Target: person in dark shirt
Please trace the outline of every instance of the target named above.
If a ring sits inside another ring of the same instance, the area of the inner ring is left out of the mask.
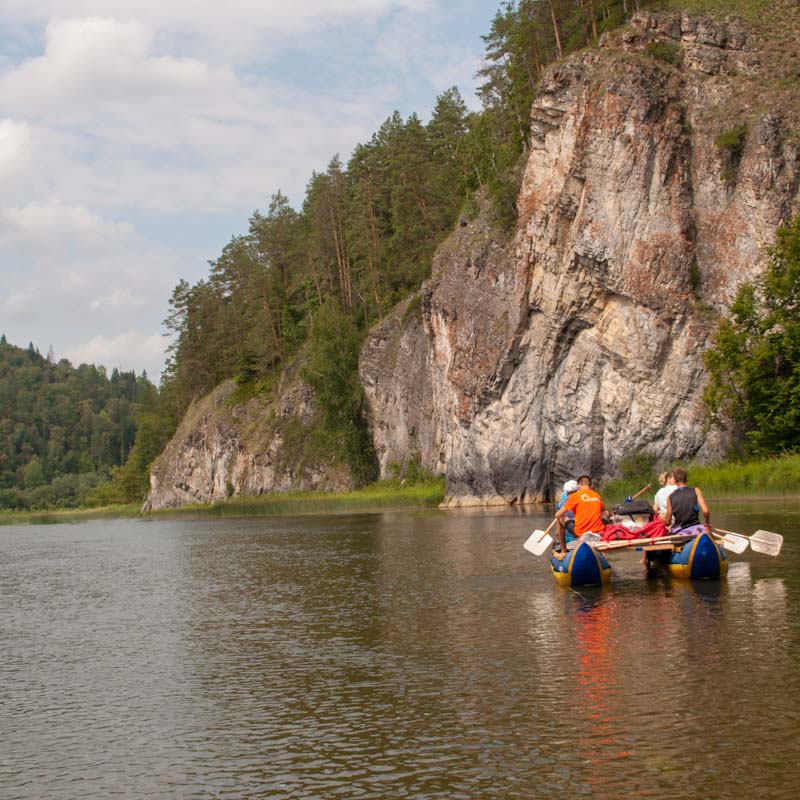
[[[711,514],[702,492],[699,487],[691,487],[687,485],[688,476],[686,471],[682,468],[675,468],[672,473],[677,487],[666,499],[666,512],[660,517],[669,528],[672,524],[671,532],[676,533],[700,526],[699,512],[703,512],[705,528],[710,531],[711,527],[710,522]]]

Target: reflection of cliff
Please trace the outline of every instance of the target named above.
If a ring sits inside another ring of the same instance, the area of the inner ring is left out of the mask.
[[[643,448],[664,460],[715,452],[701,425],[702,354],[718,312],[731,300],[738,283],[756,274],[776,226],[798,207],[798,142],[787,135],[779,116],[767,114],[752,121],[744,146],[735,160],[714,145],[717,134],[739,121],[735,110],[741,77],[757,73],[759,61],[743,28],[685,18],[642,16],[631,27],[606,39],[600,50],[580,53],[548,71],[533,109],[531,147],[519,197],[520,221],[510,245],[481,217],[460,227],[438,254],[432,278],[415,301],[405,305],[374,331],[363,352],[361,365],[381,467],[418,451],[427,467],[446,472],[451,504],[527,501],[546,497],[552,485],[583,470],[604,474],[624,455]],[[678,47],[683,63],[677,67],[648,55],[648,42],[666,39]]]

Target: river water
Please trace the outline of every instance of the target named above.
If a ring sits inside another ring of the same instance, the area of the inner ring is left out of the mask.
[[[525,537],[548,518],[534,511],[414,512],[239,520],[96,521],[80,525],[0,527],[0,798],[17,798],[573,798],[796,798],[800,779],[800,501],[731,504],[714,518],[721,527],[750,532],[759,527],[783,533],[787,540],[780,558],[750,553],[733,558],[728,581],[699,583],[646,579],[634,552],[614,555],[615,581],[609,589],[573,591],[555,585],[544,558],[536,559],[521,548]]]

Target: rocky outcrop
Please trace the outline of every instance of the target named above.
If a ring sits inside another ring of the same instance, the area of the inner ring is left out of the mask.
[[[524,502],[550,498],[554,485],[583,471],[605,475],[627,454],[644,450],[663,460],[713,455],[721,444],[702,425],[703,354],[714,326],[742,281],[758,275],[777,226],[798,210],[798,140],[788,137],[779,112],[754,114],[738,93],[741,76],[758,74],[759,56],[742,25],[666,15],[641,15],[627,28],[604,39],[599,50],[583,52],[550,69],[532,110],[530,149],[518,202],[519,224],[510,240],[492,229],[484,215],[459,227],[437,257],[433,275],[420,294],[374,330],[362,353],[361,368],[381,470],[418,452],[427,467],[447,474],[449,504]],[[746,119],[749,127],[735,147],[717,147],[717,137]]]
[[[345,469],[314,452],[312,432],[314,421],[313,395],[302,383],[284,379],[276,397],[260,395],[244,401],[237,401],[236,386],[233,381],[226,382],[190,408],[175,435],[151,469],[151,489],[143,511],[214,501],[238,495],[249,495],[301,489],[342,490],[352,488],[352,480]]]

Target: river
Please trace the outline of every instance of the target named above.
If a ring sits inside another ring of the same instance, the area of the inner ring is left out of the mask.
[[[800,500],[730,503],[714,517],[720,527],[751,532],[758,527],[782,533],[787,539],[779,559],[749,552],[733,557],[728,581],[699,583],[646,579],[635,553],[616,554],[611,588],[577,592],[556,586],[546,564],[521,548],[529,532],[548,520],[543,513],[508,510],[407,512],[233,520],[105,520],[76,525],[0,527],[0,798],[16,798],[490,798],[793,798],[800,782]]]

